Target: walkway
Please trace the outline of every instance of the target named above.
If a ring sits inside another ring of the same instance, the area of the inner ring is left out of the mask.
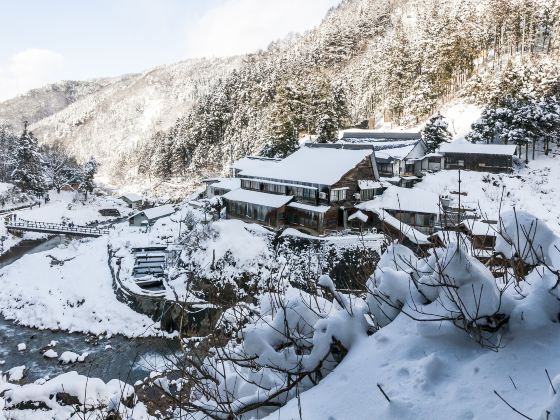
[[[109,234],[109,230],[92,227],[73,225],[38,222],[19,219],[13,220],[6,220],[5,225],[8,230],[26,231],[55,234],[62,234],[74,236],[94,237],[98,237]]]

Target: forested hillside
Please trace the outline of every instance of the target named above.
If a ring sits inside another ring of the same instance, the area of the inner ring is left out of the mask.
[[[113,83],[132,77],[132,75],[127,75],[116,78],[109,78],[86,81],[63,81],[45,86],[37,89],[33,89],[26,93],[0,103],[0,122],[13,126],[18,130],[24,119],[30,123],[34,123],[38,121],[62,110],[71,104],[89,95],[94,94],[105,87]]]
[[[320,142],[332,140],[338,129],[381,117],[400,125],[411,125],[423,120],[448,100],[464,93],[482,103],[489,98],[480,92],[490,91],[504,70],[514,62],[534,79],[538,79],[539,68],[548,74],[557,70],[558,31],[560,8],[556,0],[465,0],[394,1],[384,0],[346,0],[329,14],[318,28],[270,46],[267,50],[246,57],[240,67],[218,83],[168,131],[159,132],[125,159],[139,162],[139,172],[163,179],[175,176],[197,176],[219,172],[234,159],[246,154],[284,155],[295,149],[300,133],[318,134]]]
[[[122,186],[123,180],[117,169],[120,158],[159,130],[166,130],[174,124],[178,117],[189,112],[192,106],[222,78],[238,64],[238,57],[220,59],[197,59],[158,67],[140,74],[132,74],[114,78],[101,79],[84,82],[67,81],[36,89],[0,104],[0,127],[11,132],[11,136],[19,136],[23,120],[30,121],[31,129],[41,144],[62,148],[82,162],[86,162],[93,156],[100,164],[100,175],[105,178],[110,174],[114,175],[113,181]],[[136,162],[127,162],[122,171],[137,167]]]
[[[523,92],[523,99],[535,101],[549,89],[546,82],[559,73],[558,59],[560,12],[559,0],[343,0],[339,6],[331,10],[318,28],[274,43],[265,50],[242,57],[226,59],[191,60],[173,65],[162,66],[144,73],[88,82],[65,82],[49,86],[0,104],[0,120],[18,124],[26,118],[40,143],[61,145],[83,162],[93,155],[100,163],[100,174],[121,186],[135,184],[143,189],[152,188],[163,181],[171,181],[184,188],[202,177],[223,172],[233,160],[247,154],[283,156],[294,150],[303,134],[317,134],[319,141],[332,141],[341,127],[374,125],[380,121],[404,127],[421,123],[448,101],[461,96],[483,105],[503,106],[511,92]]]

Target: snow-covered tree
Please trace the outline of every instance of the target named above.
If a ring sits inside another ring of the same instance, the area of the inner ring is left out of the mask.
[[[436,151],[442,143],[448,142],[452,139],[452,135],[448,130],[448,124],[444,117],[439,113],[430,118],[422,131],[422,138],[427,147],[427,153],[431,153]]]
[[[84,164],[82,168],[82,183],[81,187],[85,194],[87,199],[87,194],[93,192],[95,185],[94,179],[98,169],[98,162],[92,157],[86,162]]]
[[[14,148],[18,140],[17,135],[14,134],[13,129],[9,124],[0,124],[0,181],[5,182],[9,182],[14,168],[13,166]]]
[[[44,172],[46,181],[49,186],[56,189],[58,193],[63,186],[72,183],[77,183],[81,182],[81,171],[76,159],[72,156],[59,144],[57,143],[51,145],[44,145],[39,149],[42,157]]]
[[[38,141],[27,128],[27,123],[25,123],[23,132],[14,147],[12,160],[14,167],[11,176],[12,181],[24,191],[29,191],[35,193],[39,193],[43,192],[45,188],[45,184],[41,158],[39,151]]]

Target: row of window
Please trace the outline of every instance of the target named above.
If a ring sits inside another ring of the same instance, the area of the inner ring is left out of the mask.
[[[317,200],[317,192],[315,189],[293,186],[289,186],[278,184],[271,184],[258,181],[248,180],[242,180],[242,188],[269,193],[295,196],[295,197],[313,202]],[[349,199],[348,194],[348,188],[339,188],[330,190],[330,202],[340,202]],[[360,199],[363,201],[367,201],[374,198],[374,189],[360,190]]]
[[[393,216],[402,222],[413,226],[430,227],[433,225],[432,221],[435,216],[428,214],[422,214],[406,212],[402,212],[396,211]]]
[[[269,208],[249,203],[233,202],[228,202],[228,212],[235,216],[242,217],[246,217],[263,222],[265,222],[270,211]]]

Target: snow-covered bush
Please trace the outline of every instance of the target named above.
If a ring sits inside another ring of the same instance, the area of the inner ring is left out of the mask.
[[[496,251],[503,253],[506,258],[519,258],[525,263],[531,266],[535,266],[541,264],[545,264],[560,268],[560,240],[546,224],[527,212],[511,210],[504,213],[501,219],[501,229],[496,241]]]
[[[409,249],[401,245],[391,245],[381,259],[375,272],[368,282],[368,292],[367,303],[378,327],[383,327],[396,318],[401,312],[415,320],[427,322],[450,323],[466,331],[478,341],[487,345],[487,333],[496,332],[507,318],[509,309],[508,301],[498,288],[491,272],[461,245],[457,243],[451,243],[445,248],[434,249],[429,257],[421,259],[416,258]],[[425,327],[419,324],[422,332]]]
[[[410,293],[410,289],[409,285],[412,273],[414,271],[418,261],[411,250],[403,245],[397,244],[391,244],[381,258],[374,273],[368,281],[367,286],[369,292],[367,298],[367,304],[379,327],[383,327],[392,321],[399,313],[407,300]]]
[[[100,379],[83,376],[75,372],[68,372],[49,380],[23,385],[18,385],[5,381],[5,378],[0,378],[0,409],[0,419],[4,413],[9,418],[34,418],[38,411],[46,417],[61,419],[75,418],[77,412],[81,413],[80,418],[108,418],[110,414],[118,418],[129,418],[134,412],[134,418],[142,419],[148,417],[145,407],[136,401],[133,387],[119,380],[114,379],[106,383]]]
[[[284,294],[270,294],[262,297],[260,304],[260,314],[257,319],[239,331],[236,338],[228,342],[225,346],[212,348],[208,356],[199,363],[193,359],[190,368],[186,374],[193,384],[188,409],[200,412],[212,417],[227,418],[243,416],[250,417],[262,417],[314,385],[332,370],[355,343],[367,336],[368,325],[364,316],[368,308],[362,300],[341,294],[335,290],[332,280],[327,276],[319,278],[319,285],[336,298],[332,302],[321,296],[310,294],[291,287]]]

